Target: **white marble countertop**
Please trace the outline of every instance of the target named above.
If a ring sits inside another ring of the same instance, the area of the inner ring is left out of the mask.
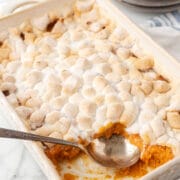
[[[37,180],[41,179],[42,180],[46,180],[46,178],[30,154],[26,149],[21,141],[4,139],[0,139],[0,180]],[[139,25],[144,23],[150,18],[154,16],[156,14],[148,13],[144,13],[136,11],[129,10],[129,9],[117,3],[118,6],[120,10],[121,10],[131,19],[137,24]],[[7,121],[7,117],[0,110],[0,127],[9,128],[11,128]],[[18,1],[16,0],[0,0],[0,8],[2,7],[1,5],[6,2],[6,3],[10,5],[13,1]],[[167,44],[163,41],[159,41],[159,43],[166,47]]]

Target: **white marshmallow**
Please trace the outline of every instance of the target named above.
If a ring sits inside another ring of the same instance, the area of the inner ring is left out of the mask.
[[[84,130],[84,131],[88,129],[91,129],[92,125],[92,121],[91,117],[87,117],[79,114],[77,117],[77,120],[76,120],[78,124],[78,128],[79,126],[80,130]]]
[[[124,110],[122,114],[120,119],[120,123],[121,123],[128,127],[129,126],[135,121],[138,114],[138,110],[139,111],[137,106],[132,102],[130,101],[126,101],[124,104]]]
[[[153,130],[153,132],[156,138],[157,138],[165,133],[165,129],[164,124],[162,119],[158,117],[155,117],[150,123],[151,126]]]
[[[78,113],[78,106],[74,104],[68,103],[66,104],[65,104],[62,110],[62,113],[64,113],[66,117],[71,118],[69,119],[75,118]]]
[[[52,111],[46,114],[45,123],[52,124],[53,124],[59,120],[60,118],[60,112],[58,111]]]
[[[47,26],[50,21],[48,15],[47,14],[43,16],[38,18],[34,18],[31,23],[32,23],[33,26],[42,31],[44,31],[45,30]]]

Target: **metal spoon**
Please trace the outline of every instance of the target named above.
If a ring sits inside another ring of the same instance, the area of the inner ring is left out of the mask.
[[[102,166],[116,168],[123,168],[128,167],[134,164],[138,161],[140,156],[140,152],[138,148],[130,143],[128,140],[123,137],[119,135],[112,135],[110,139],[102,138],[103,137],[96,139],[92,140],[89,144],[90,145],[84,146],[83,145],[73,142],[65,141],[65,140],[48,137],[18,131],[8,129],[0,128],[0,137],[8,138],[12,138],[26,140],[30,140],[43,142],[50,143],[65,145],[72,146],[80,149],[87,154],[98,163],[102,165]]]

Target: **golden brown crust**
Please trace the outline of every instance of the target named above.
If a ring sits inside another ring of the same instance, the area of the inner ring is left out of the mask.
[[[81,150],[77,148],[70,146],[58,145],[56,145],[50,148],[47,148],[45,151],[46,155],[51,159],[56,166],[57,167],[58,167],[58,163],[63,160],[71,160],[77,157],[81,154]]]
[[[75,176],[69,173],[65,173],[67,174],[64,174],[63,180],[74,180],[78,177],[76,176]]]

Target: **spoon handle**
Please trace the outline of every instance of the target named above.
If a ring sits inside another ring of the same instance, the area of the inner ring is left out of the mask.
[[[61,139],[59,139],[48,137],[37,135],[30,133],[23,132],[19,131],[13,130],[2,128],[0,128],[0,137],[5,138],[9,138],[25,140],[30,140],[43,142],[50,143],[65,145],[73,146],[79,148],[79,145],[77,143],[73,142],[66,141]]]

